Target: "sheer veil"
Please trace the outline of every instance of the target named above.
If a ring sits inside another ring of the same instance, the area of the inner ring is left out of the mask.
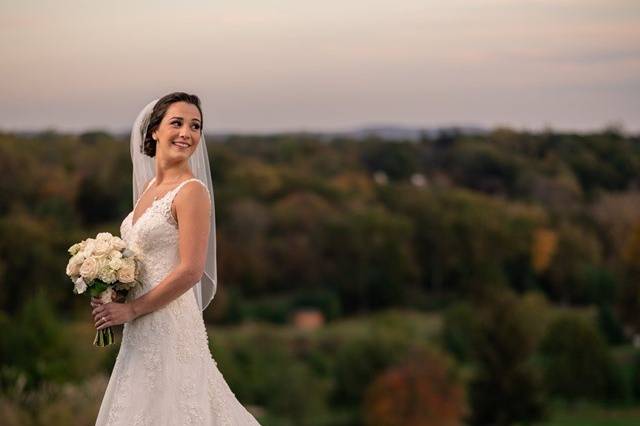
[[[217,288],[216,243],[215,212],[214,196],[210,166],[205,139],[203,131],[199,144],[189,160],[189,165],[194,177],[202,181],[208,188],[212,203],[211,214],[211,224],[205,270],[201,280],[195,284],[193,288],[197,302],[202,311],[207,307],[215,295]],[[155,176],[155,158],[150,157],[143,153],[142,145],[146,135],[146,131],[152,110],[158,99],[156,99],[145,106],[139,114],[133,125],[130,140],[130,148],[133,167],[133,205],[135,206],[138,199],[144,190],[144,185]]]

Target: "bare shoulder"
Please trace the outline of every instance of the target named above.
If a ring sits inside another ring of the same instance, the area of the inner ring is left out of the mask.
[[[188,182],[179,190],[175,197],[175,203],[178,208],[191,206],[200,208],[207,205],[210,205],[210,195],[208,190],[204,183],[197,179]]]

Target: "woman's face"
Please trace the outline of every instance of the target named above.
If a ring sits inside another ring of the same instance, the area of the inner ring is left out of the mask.
[[[198,109],[195,105],[185,102],[175,102],[169,106],[164,116],[157,129],[153,132],[152,136],[157,141],[156,148],[156,155],[160,158],[166,159],[181,160],[188,159],[195,150],[200,140],[202,123],[200,113]]]

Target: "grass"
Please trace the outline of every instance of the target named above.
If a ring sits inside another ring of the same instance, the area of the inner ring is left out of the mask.
[[[552,419],[546,422],[536,424],[536,426],[636,426],[640,424],[640,407],[615,408],[592,405],[590,404],[577,406],[573,408],[558,408],[553,411]]]
[[[397,332],[403,332],[415,337],[430,340],[436,339],[441,326],[441,315],[407,310],[394,309],[366,315],[354,316],[333,321],[316,330],[297,329],[291,325],[277,325],[260,322],[248,321],[239,325],[222,326],[216,325],[208,325],[207,328],[210,336],[223,338],[227,336],[253,336],[260,333],[270,333],[282,338],[294,338],[298,337],[325,338],[338,336],[361,337],[369,335],[375,330],[391,329]]]

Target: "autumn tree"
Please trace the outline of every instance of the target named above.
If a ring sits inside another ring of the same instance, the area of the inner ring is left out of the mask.
[[[364,425],[371,426],[453,426],[461,425],[466,411],[466,404],[464,388],[459,378],[452,369],[452,363],[444,356],[432,351],[419,350],[413,353],[404,361],[388,369],[377,377],[367,389],[364,398]]]

